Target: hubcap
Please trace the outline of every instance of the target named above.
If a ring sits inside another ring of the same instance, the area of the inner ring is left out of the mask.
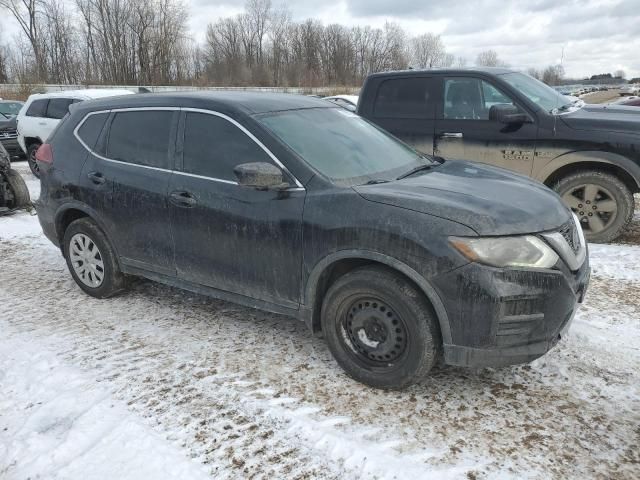
[[[352,302],[343,320],[343,328],[346,335],[345,341],[349,342],[352,351],[362,360],[373,366],[381,366],[396,361],[404,352],[407,345],[407,329],[401,318],[386,303],[374,298],[363,298]]]
[[[69,246],[69,253],[72,266],[78,278],[86,285],[92,288],[97,288],[102,284],[104,277],[104,263],[100,252],[96,244],[85,234],[79,233],[72,236]]]
[[[39,167],[36,160],[36,153],[37,149],[32,149],[31,153],[29,157],[29,161],[34,172],[39,172]]]
[[[605,188],[601,186],[593,184],[585,184],[574,187],[563,194],[562,198],[565,204],[579,217],[583,230],[588,233],[597,233],[609,227],[615,219],[617,215],[617,205],[611,192]]]

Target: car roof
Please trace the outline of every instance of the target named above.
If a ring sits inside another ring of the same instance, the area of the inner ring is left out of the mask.
[[[29,97],[29,100],[43,98],[55,98],[60,97],[67,98],[94,99],[114,96],[127,95],[133,94],[134,92],[124,89],[79,89],[75,90],[65,90],[57,92],[50,92],[42,94],[34,94]]]
[[[322,99],[320,99],[298,94],[246,91],[216,90],[214,91],[173,92],[139,94],[134,96],[106,98],[84,102],[74,105],[74,109],[91,110],[145,107],[175,107],[208,109],[224,112],[234,111],[250,115],[255,114],[279,111],[312,108],[341,108]]]
[[[487,74],[500,75],[508,73],[515,73],[515,71],[507,68],[499,67],[474,67],[470,68],[460,68],[456,69],[446,68],[420,69],[396,70],[374,73],[369,75],[369,77],[401,76],[421,75],[428,74],[451,75],[466,73],[483,73]]]

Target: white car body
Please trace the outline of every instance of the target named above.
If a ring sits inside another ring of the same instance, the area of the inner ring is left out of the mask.
[[[336,95],[334,96],[324,97],[324,100],[330,101],[347,109],[351,111],[355,111],[358,101],[359,96],[355,95]]]
[[[121,89],[85,89],[81,90],[71,90],[52,93],[30,95],[18,114],[17,122],[18,143],[25,153],[28,153],[29,146],[44,143],[66,113],[70,104],[92,99],[114,96],[133,94],[132,91]]]

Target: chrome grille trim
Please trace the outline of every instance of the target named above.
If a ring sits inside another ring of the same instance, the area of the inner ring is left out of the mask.
[[[569,233],[571,240],[568,239],[566,231],[564,235],[561,230],[568,224],[563,225],[559,231],[540,234],[554,249],[572,271],[577,271],[582,265],[585,260],[587,251],[586,243],[582,229],[576,215],[572,213],[572,219],[573,227]],[[577,248],[574,247],[577,242]]]

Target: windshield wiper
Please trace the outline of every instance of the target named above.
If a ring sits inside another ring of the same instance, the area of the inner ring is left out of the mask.
[[[424,164],[413,168],[407,172],[397,177],[396,180],[400,180],[408,177],[418,172],[430,169],[434,166],[433,162],[432,164]]]
[[[373,179],[366,182],[365,185],[372,185],[377,184],[388,183],[389,181],[390,180],[380,179]]]

